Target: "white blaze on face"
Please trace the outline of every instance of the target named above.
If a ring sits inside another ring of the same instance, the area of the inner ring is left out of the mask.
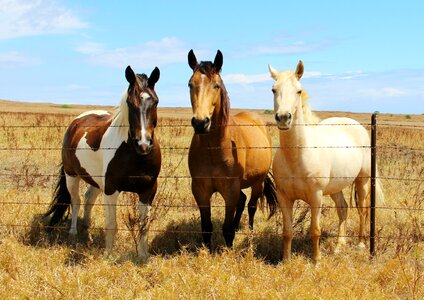
[[[149,144],[146,138],[146,124],[148,124],[148,120],[147,117],[143,116],[142,108],[142,104],[140,108],[140,113],[141,131],[141,140],[137,142],[140,147],[143,144]],[[143,101],[151,97],[150,96],[148,93],[144,92],[141,95],[142,102]]]

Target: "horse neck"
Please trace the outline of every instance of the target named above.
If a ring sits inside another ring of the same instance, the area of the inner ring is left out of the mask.
[[[307,130],[305,122],[305,118],[302,105],[302,99],[299,97],[298,107],[295,112],[293,118],[293,123],[290,130],[285,131],[281,130],[279,132],[280,142],[280,146],[282,150],[285,154],[294,158],[299,158],[304,151],[307,144],[307,140],[306,133],[307,135]]]

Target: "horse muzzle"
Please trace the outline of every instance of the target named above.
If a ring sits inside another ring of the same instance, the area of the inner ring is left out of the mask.
[[[146,141],[138,140],[134,140],[135,144],[135,147],[137,154],[142,155],[147,155],[152,151],[153,147],[153,139],[149,138],[147,139],[144,140]]]
[[[191,121],[191,123],[194,129],[196,134],[204,134],[209,132],[211,124],[210,118],[207,117],[203,119],[196,119],[194,116]]]
[[[292,115],[291,113],[287,113],[283,114],[276,113],[275,116],[276,123],[279,130],[286,130],[290,129],[292,120]]]

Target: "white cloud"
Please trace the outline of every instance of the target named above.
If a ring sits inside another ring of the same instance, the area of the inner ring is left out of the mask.
[[[185,42],[174,37],[165,37],[156,41],[149,41],[143,44],[133,46],[124,48],[107,49],[104,45],[90,42],[79,46],[76,50],[81,53],[88,55],[88,61],[94,64],[118,68],[122,68],[123,66],[130,65],[136,68],[142,68],[160,66],[178,63],[185,63],[187,59],[187,49],[189,49]],[[205,51],[195,51],[201,54]]]
[[[6,52],[0,53],[0,69],[1,67],[5,67],[7,68],[25,65],[32,65],[37,64],[40,62],[38,60],[21,53],[14,51],[10,51],[12,52]]]
[[[247,56],[270,55],[282,55],[301,54],[308,53],[320,50],[329,47],[332,43],[332,41],[326,40],[321,40],[317,42],[306,43],[302,41],[290,43],[283,43],[277,40],[273,40],[273,44],[253,46],[248,50],[239,52],[238,56]]]
[[[65,33],[79,29],[86,28],[88,24],[79,19],[71,10],[59,5],[55,1],[49,0],[35,0],[31,1],[19,0],[0,0],[0,39],[10,39],[23,36],[31,36],[44,34]]]
[[[224,83],[235,84],[252,84],[264,82],[268,81],[272,81],[272,79],[268,73],[254,74],[249,75],[245,74],[235,73],[237,74],[227,74],[223,76]],[[303,78],[320,78],[343,79],[351,79],[366,76],[365,74],[360,71],[356,72],[349,72],[343,73],[339,75],[334,75],[327,73],[323,73],[319,71],[310,71],[304,73]]]
[[[94,54],[99,53],[104,51],[104,47],[103,44],[92,42],[87,42],[77,47],[75,50],[83,54]]]
[[[399,97],[407,95],[408,93],[406,90],[393,87],[384,87],[380,88],[375,88],[365,89],[359,90],[359,93],[365,96],[367,96],[375,98],[388,98]]]
[[[71,83],[66,86],[66,90],[67,89],[71,91],[84,90],[90,89],[89,88],[88,86],[79,84]]]
[[[223,76],[223,80],[225,83],[234,84],[250,84],[268,81],[272,80],[269,74],[268,73],[265,73],[261,74],[255,74],[251,75],[243,74],[228,74]]]

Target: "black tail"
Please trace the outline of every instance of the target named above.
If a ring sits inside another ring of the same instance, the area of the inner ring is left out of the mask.
[[[264,194],[266,198],[268,206],[270,211],[268,219],[269,219],[275,214],[277,207],[278,204],[276,192],[276,187],[272,179],[272,174],[270,171],[265,179],[264,192]]]
[[[45,218],[52,215],[51,219],[50,219],[48,231],[51,231],[55,225],[59,223],[63,220],[67,218],[68,214],[67,213],[64,219],[64,216],[67,211],[69,212],[69,208],[71,204],[71,197],[67,188],[66,183],[66,179],[63,164],[60,170],[60,176],[55,189],[54,197],[49,209],[43,216]]]

